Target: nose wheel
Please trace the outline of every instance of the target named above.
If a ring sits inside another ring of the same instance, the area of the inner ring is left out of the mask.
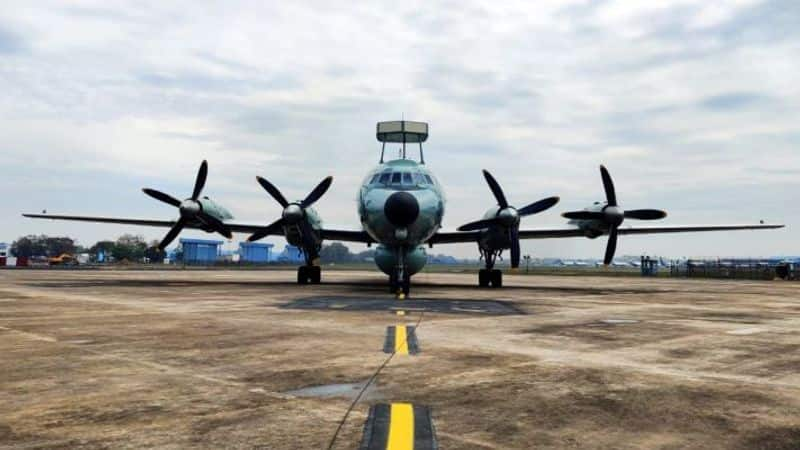
[[[395,294],[402,293],[406,297],[408,297],[410,293],[410,276],[406,274],[398,275],[400,274],[391,274],[390,277],[390,293]]]
[[[321,281],[321,266],[299,266],[297,272],[297,283],[303,285],[311,283],[312,284],[319,284]]]
[[[502,287],[502,271],[495,269],[481,269],[478,274],[479,282],[479,287],[492,287],[497,288]]]

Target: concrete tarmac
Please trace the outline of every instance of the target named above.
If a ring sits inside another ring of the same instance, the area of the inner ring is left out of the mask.
[[[324,271],[322,286],[296,286],[294,271],[154,271],[3,270],[0,279],[0,448],[239,448],[306,449],[325,448],[356,390],[385,359],[384,344],[387,326],[414,325],[425,312],[415,333],[421,353],[395,356],[347,421],[335,449],[358,448],[370,405],[404,402],[429,407],[440,449],[526,449],[530,448],[663,449],[789,449],[800,448],[800,283],[772,282],[506,275],[504,289],[477,289],[477,275],[430,273],[413,277],[414,308],[399,316],[382,275],[375,272]],[[514,313],[495,314],[462,303],[479,300],[512,308]],[[371,301],[369,308],[353,307],[358,298]],[[426,300],[435,300],[439,306],[425,309]],[[385,309],[371,299],[387,300]],[[451,301],[461,306],[444,308]]]

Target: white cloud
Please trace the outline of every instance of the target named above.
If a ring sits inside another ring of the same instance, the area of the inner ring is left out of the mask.
[[[619,185],[620,197],[642,206],[670,210],[669,222],[746,222],[763,218],[793,223],[800,213],[769,200],[797,201],[800,133],[795,117],[800,103],[796,74],[800,72],[800,15],[791,2],[752,1],[644,3],[640,2],[429,2],[423,5],[372,2],[347,5],[240,1],[198,6],[187,2],[5,2],[0,8],[0,161],[7,176],[0,184],[13,193],[5,204],[10,213],[0,220],[1,240],[10,240],[23,233],[65,231],[87,241],[118,234],[117,227],[30,222],[17,217],[18,212],[43,208],[80,213],[166,217],[171,213],[137,191],[145,184],[177,194],[189,189],[199,161],[206,157],[212,165],[208,191],[244,220],[268,221],[278,210],[253,179],[256,174],[268,177],[293,197],[303,197],[324,175],[335,175],[334,186],[318,206],[327,223],[357,227],[353,198],[362,175],[378,160],[373,123],[401,116],[431,122],[431,137],[425,149],[429,164],[445,184],[450,202],[445,224],[451,228],[480,216],[492,203],[479,169],[491,169],[517,204],[560,193],[563,202],[553,211],[524,220],[527,226],[564,224],[556,212],[580,207],[602,196],[597,164],[607,163]],[[678,236],[624,240],[620,251],[721,254],[739,237],[725,233],[713,238]],[[530,241],[524,246],[539,255],[599,255],[600,242]],[[800,248],[783,233],[747,234],[751,247],[736,247],[750,253],[800,253]],[[730,191],[752,202],[732,208]],[[141,229],[149,237],[159,237],[161,230]],[[457,253],[474,255],[472,247],[458,247]]]

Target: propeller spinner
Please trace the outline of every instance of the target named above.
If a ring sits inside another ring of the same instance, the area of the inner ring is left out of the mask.
[[[661,210],[653,209],[624,210],[619,207],[614,186],[613,181],[607,169],[601,164],[600,169],[607,204],[599,211],[575,211],[562,213],[562,216],[569,219],[578,220],[591,220],[600,221],[609,227],[609,237],[604,258],[604,264],[607,265],[612,262],[616,249],[618,237],[618,228],[626,218],[640,220],[657,220],[666,217],[667,213]]]
[[[559,197],[550,197],[537,201],[519,209],[509,205],[502,189],[497,181],[487,170],[483,170],[484,177],[498,203],[499,209],[494,217],[471,222],[463,225],[458,228],[459,231],[471,231],[485,229],[494,226],[499,226],[507,229],[509,236],[511,255],[511,268],[519,268],[520,256],[519,224],[522,217],[539,213],[548,209],[558,203]]]
[[[219,233],[229,239],[233,238],[229,228],[225,224],[215,217],[204,212],[201,204],[198,200],[206,182],[208,171],[208,162],[204,160],[201,164],[197,174],[193,191],[191,197],[181,201],[165,193],[149,188],[144,188],[143,192],[153,198],[176,207],[179,209],[180,217],[159,244],[159,249],[164,250],[178,235],[187,224],[189,222],[194,219],[201,221],[214,231]]]
[[[312,205],[322,197],[329,188],[333,181],[333,177],[329,176],[322,180],[302,201],[289,203],[277,187],[264,178],[257,176],[257,181],[283,208],[281,218],[258,230],[247,239],[251,242],[259,240],[271,234],[284,226],[298,226],[300,229],[303,243],[306,248],[311,248],[314,244],[311,226],[306,218],[306,209]]]

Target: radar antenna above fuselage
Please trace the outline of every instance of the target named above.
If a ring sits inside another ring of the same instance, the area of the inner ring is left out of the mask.
[[[401,158],[406,160],[406,143],[419,143],[420,164],[425,164],[422,143],[426,141],[428,137],[428,124],[424,122],[418,122],[401,120],[397,121],[377,122],[377,127],[376,136],[378,141],[382,142],[382,147],[380,163],[384,164],[384,158],[386,143],[402,143],[402,149]]]

